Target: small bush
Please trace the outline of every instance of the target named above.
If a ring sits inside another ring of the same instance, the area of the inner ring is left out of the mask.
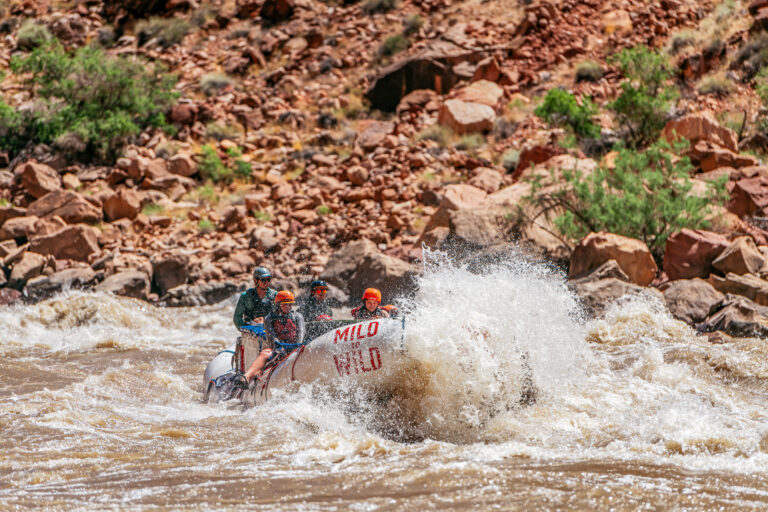
[[[212,96],[219,93],[226,88],[230,87],[234,84],[234,80],[230,77],[223,73],[217,72],[216,72],[203,75],[200,80],[200,90],[207,96]]]
[[[453,132],[448,128],[439,124],[435,124],[424,129],[415,135],[415,141],[418,142],[424,140],[430,140],[438,143],[439,147],[446,147],[453,135]]]
[[[672,55],[676,55],[683,49],[690,46],[694,45],[696,41],[696,37],[694,32],[690,30],[682,30],[672,36],[670,43],[670,52]]]
[[[586,60],[588,61],[583,61],[578,64],[575,71],[575,79],[577,83],[587,81],[592,82],[596,82],[603,76],[605,71],[598,62]]]
[[[215,229],[215,225],[211,220],[207,218],[202,218],[198,223],[198,228],[200,232],[207,233],[212,233]]]
[[[54,38],[46,26],[32,19],[27,19],[21,25],[17,33],[17,48],[24,50],[31,50],[47,44]]]
[[[111,162],[129,138],[152,126],[168,128],[164,116],[179,96],[173,90],[176,78],[157,65],[151,65],[134,58],[109,56],[97,47],[83,47],[69,54],[55,41],[32,51],[28,56],[11,59],[11,70],[16,74],[25,76],[24,85],[32,92],[35,105],[32,109],[17,110],[0,101],[0,146],[14,155],[29,143],[46,143],[69,141],[69,145],[83,148],[82,154]]]
[[[206,137],[210,139],[215,139],[216,141],[229,140],[239,140],[241,137],[241,131],[236,127],[222,123],[214,122],[206,124]]]
[[[731,94],[734,89],[734,84],[732,80],[721,74],[710,75],[703,78],[698,85],[697,89],[700,94],[720,96],[726,96]]]
[[[485,145],[485,138],[481,134],[475,133],[462,136],[459,140],[454,147],[460,150],[472,150],[476,149]]]
[[[397,34],[398,35],[391,36],[386,39],[379,48],[378,51],[379,56],[383,57],[392,56],[405,50],[409,47],[410,43],[407,37]]]
[[[240,149],[236,148],[230,148],[227,152],[228,156],[234,160],[233,171],[236,177],[247,180],[250,179],[252,171],[252,164],[242,159],[242,153]]]
[[[272,218],[270,214],[267,212],[257,210],[253,210],[252,213],[255,219],[256,218],[258,221],[263,222],[269,222]]]
[[[206,145],[201,148],[201,160],[198,167],[200,173],[204,178],[209,179],[214,183],[222,181],[228,182],[232,180],[232,171],[224,165],[215,148],[210,145]]]
[[[388,12],[398,7],[398,0],[367,0],[362,7],[363,12],[367,14],[371,15],[375,13],[381,13]]]
[[[146,203],[142,209],[142,213],[147,216],[151,216],[158,215],[164,212],[164,208],[160,205],[155,203]]]
[[[736,54],[730,67],[733,69],[743,69],[745,79],[753,79],[761,69],[768,64],[768,34],[763,33],[755,37],[751,37],[748,43],[743,46]]]
[[[629,143],[636,148],[655,141],[666,122],[665,118],[678,94],[675,88],[665,85],[673,73],[665,57],[644,46],[623,50],[611,59],[619,68],[626,80],[620,86],[621,92],[618,98],[609,105],[626,131]]]
[[[206,184],[196,189],[195,194],[197,197],[207,203],[214,204],[218,202],[218,197],[216,192],[212,185]]]
[[[326,205],[321,205],[316,208],[316,212],[321,216],[325,216],[329,215],[333,213],[332,209]]]
[[[520,151],[515,149],[508,149],[503,153],[501,157],[500,162],[503,168],[508,172],[513,172],[517,167],[519,163],[520,159]]]
[[[148,20],[143,20],[138,23],[136,27],[136,31],[138,38],[138,43],[141,47],[151,40],[155,39],[161,47],[167,48],[176,44],[180,43],[189,31],[189,24],[184,20],[180,18],[172,18],[152,17]]]
[[[693,167],[687,157],[678,158],[671,152],[668,143],[661,141],[641,152],[621,147],[615,162],[615,168],[599,167],[586,177],[578,171],[564,171],[562,185],[553,193],[540,194],[540,181],[533,181],[533,191],[526,201],[534,201],[545,211],[557,209],[564,212],[553,220],[560,233],[573,240],[581,239],[590,232],[605,231],[643,240],[658,257],[661,253],[669,235],[684,228],[699,229],[708,227],[707,217],[711,214],[711,206],[723,203],[726,198],[725,183],[727,176],[717,182],[710,182],[705,198],[690,193],[694,185],[689,177]]]
[[[403,25],[403,35],[408,36],[415,34],[423,26],[424,22],[423,18],[417,14],[414,14],[407,17]]]
[[[597,138],[600,134],[600,127],[592,122],[591,118],[596,114],[597,109],[587,97],[582,98],[582,104],[579,105],[574,95],[567,91],[557,88],[549,89],[542,105],[536,108],[534,113],[552,125],[561,126],[569,126],[578,137],[591,138]]]

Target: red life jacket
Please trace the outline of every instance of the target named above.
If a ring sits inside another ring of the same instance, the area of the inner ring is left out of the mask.
[[[292,317],[292,312],[287,315],[275,314],[273,318],[272,323],[276,339],[280,342],[285,343],[298,343],[298,328]]]

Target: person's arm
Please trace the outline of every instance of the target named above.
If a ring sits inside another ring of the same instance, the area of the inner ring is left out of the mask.
[[[390,315],[389,314],[386,310],[380,309],[379,308],[380,317],[383,318],[389,318]]]
[[[238,330],[244,326],[245,322],[243,318],[246,308],[247,299],[246,296],[246,292],[241,294],[241,295],[236,306],[233,319],[234,323]]]

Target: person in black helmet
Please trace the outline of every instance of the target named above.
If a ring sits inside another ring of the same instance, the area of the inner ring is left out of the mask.
[[[326,296],[328,289],[327,283],[321,280],[316,280],[311,283],[309,296],[305,299],[300,308],[300,311],[306,321],[314,321],[333,320],[333,314],[331,309],[326,300]]]
[[[238,330],[245,325],[255,323],[261,323],[266,316],[272,312],[274,302],[277,292],[269,287],[272,277],[271,273],[266,267],[257,267],[254,271],[253,275],[255,287],[250,288],[241,294],[236,307],[233,320]]]

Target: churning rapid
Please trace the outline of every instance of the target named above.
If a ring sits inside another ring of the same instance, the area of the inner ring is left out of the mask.
[[[281,394],[264,406],[246,409],[235,403],[202,403],[201,374],[209,358],[234,340],[233,301],[206,308],[158,309],[137,301],[107,295],[72,292],[37,305],[12,307],[0,313],[0,508],[99,509],[232,509],[268,505],[280,510],[399,509],[558,508],[743,509],[768,507],[768,349],[758,339],[714,346],[669,315],[661,304],[643,299],[616,305],[603,320],[588,322],[561,274],[544,266],[516,261],[488,268],[480,276],[433,254],[414,300],[406,305],[406,347],[416,363],[386,400],[373,401],[352,395],[330,395],[316,385]]]

